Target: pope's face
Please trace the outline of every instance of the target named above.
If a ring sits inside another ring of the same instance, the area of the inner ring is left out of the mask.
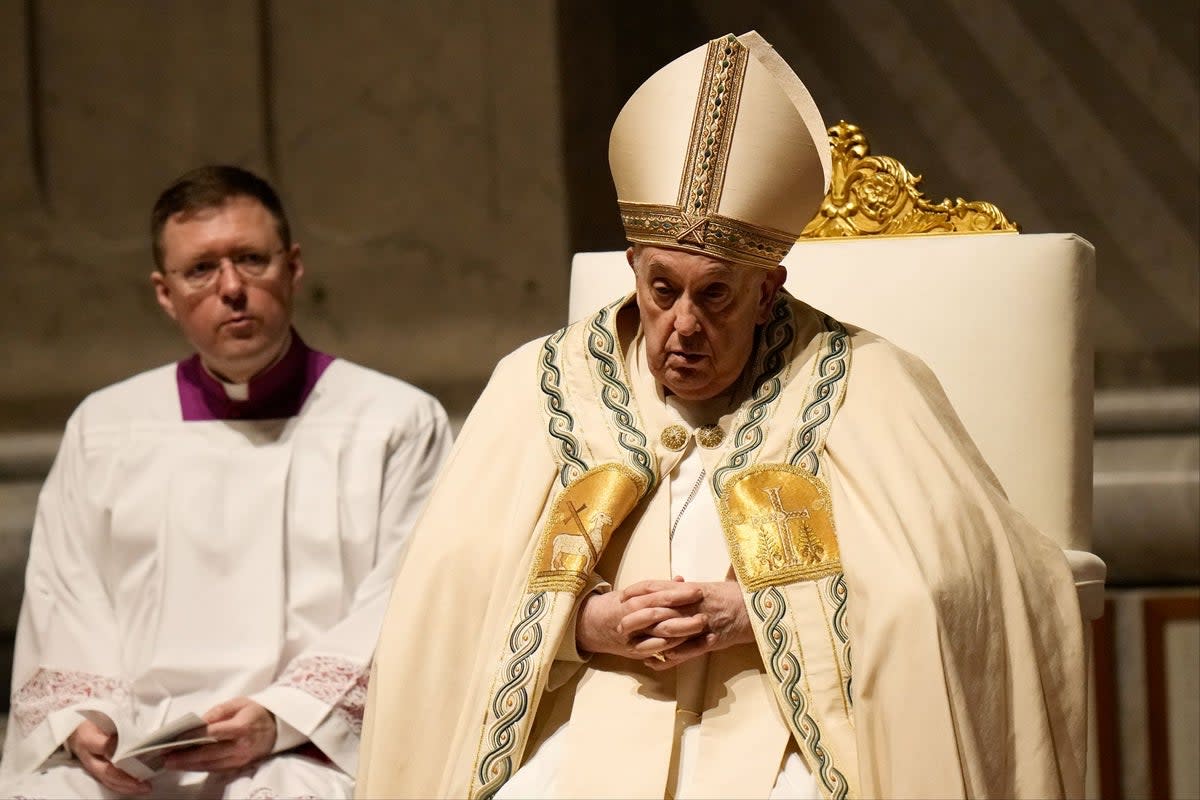
[[[257,199],[235,195],[219,206],[173,215],[165,223],[160,238],[163,270],[151,274],[158,301],[211,370],[232,381],[243,382],[269,366],[280,353],[288,337],[295,292],[304,271],[298,244],[284,249],[273,215]]]
[[[756,326],[766,321],[774,299],[787,274],[782,266],[772,270],[743,266],[686,251],[639,245],[627,250],[627,257],[635,273],[639,311],[646,344],[650,371],[667,390],[685,400],[705,400],[721,394],[737,380],[753,350]]]

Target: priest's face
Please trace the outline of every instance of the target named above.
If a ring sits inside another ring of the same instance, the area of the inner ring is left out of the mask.
[[[667,390],[685,400],[705,400],[721,394],[737,380],[752,352],[756,327],[768,319],[769,309],[787,274],[783,266],[772,270],[735,265],[729,262],[685,251],[637,244],[626,252],[635,274],[639,312],[646,343],[650,371]]]
[[[303,274],[299,245],[284,248],[271,212],[254,198],[234,195],[218,206],[178,213],[169,218],[161,231],[162,270],[151,275],[160,307],[175,321],[208,368],[227,380],[242,383],[272,364],[288,340],[294,295]]]

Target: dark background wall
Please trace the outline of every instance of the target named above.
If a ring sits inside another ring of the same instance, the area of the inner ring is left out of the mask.
[[[558,112],[558,72],[554,4],[548,0],[329,3],[322,0],[0,0],[0,297],[0,429],[57,428],[87,391],[184,354],[183,344],[152,300],[146,220],[155,196],[171,179],[196,164],[214,161],[240,163],[265,174],[280,188],[309,269],[298,312],[300,330],[312,344],[415,381],[458,408],[469,406],[497,359],[517,344],[559,325],[565,305],[567,249]]]
[[[842,118],[862,126],[876,153],[894,156],[927,179],[922,188],[934,201],[948,195],[993,201],[1028,232],[1073,231],[1097,246],[1097,384],[1099,388],[1196,384],[1200,296],[1198,200],[1200,152],[1197,31],[1200,6],[1195,0],[1021,0],[978,2],[974,0],[878,0],[798,2],[703,0],[658,3],[562,1],[559,30],[570,241],[573,249],[607,249],[622,246],[614,192],[605,170],[608,129],[624,101],[650,73],[674,57],[722,33],[757,29],[800,74],[830,125]]]
[[[57,428],[75,403],[91,389],[183,354],[183,345],[151,301],[145,217],[157,191],[175,175],[202,161],[232,161],[262,171],[279,184],[310,268],[298,315],[303,333],[317,345],[415,381],[437,392],[454,411],[466,411],[498,356],[563,321],[568,257],[573,250],[622,246],[606,158],[607,130],[624,100],[657,66],[719,34],[757,28],[796,67],[831,124],[842,117],[864,126],[875,148],[926,175],[926,194],[991,200],[1031,232],[1074,231],[1093,241],[1098,251],[1097,382],[1102,388],[1196,383],[1199,292],[1197,190],[1200,171],[1195,0],[1031,0],[980,3],[967,0],[588,2],[581,0],[460,0],[320,2],[313,0],[0,0],[0,297],[0,429]]]

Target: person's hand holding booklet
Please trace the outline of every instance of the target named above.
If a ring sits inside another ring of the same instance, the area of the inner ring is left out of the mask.
[[[116,749],[110,759],[112,764],[135,778],[146,780],[162,771],[164,758],[169,753],[185,748],[216,742],[216,738],[205,735],[206,722],[194,713],[188,713],[147,734],[139,735],[128,722],[122,723],[102,711],[87,709],[78,712],[106,733],[117,735]]]

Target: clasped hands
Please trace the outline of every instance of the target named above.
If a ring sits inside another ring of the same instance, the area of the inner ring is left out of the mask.
[[[674,580],[645,580],[621,590],[589,595],[583,602],[576,623],[576,643],[581,651],[612,654],[641,662],[652,669],[665,670],[703,654],[755,640],[743,599],[740,584],[734,580],[714,582],[689,582],[677,575]]]
[[[181,750],[166,756],[163,767],[173,770],[219,771],[240,769],[271,754],[277,735],[277,725],[274,715],[261,705],[244,696],[217,705],[201,716],[207,724],[205,728],[196,730],[194,734],[215,737],[218,741]],[[135,778],[112,764],[109,760],[116,750],[116,736],[104,733],[94,722],[84,720],[68,738],[67,745],[85,770],[104,786],[120,794],[145,794],[151,791],[150,783]]]

